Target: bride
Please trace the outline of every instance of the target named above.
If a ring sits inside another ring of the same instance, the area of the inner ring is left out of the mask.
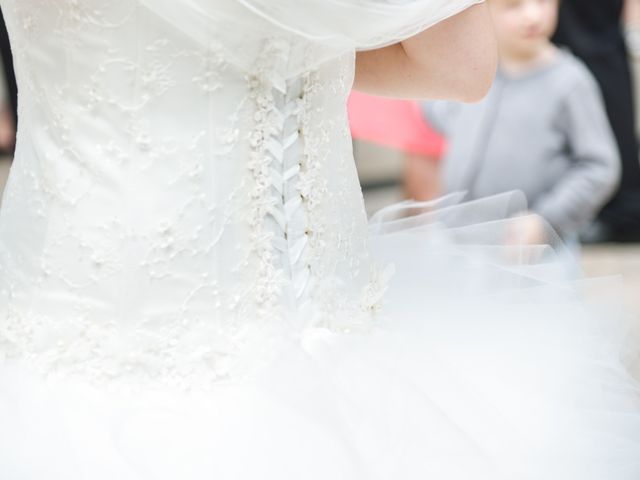
[[[429,204],[401,203],[380,211],[367,222],[353,161],[345,104],[351,88],[386,96],[479,100],[489,88],[497,59],[485,4],[467,0],[0,0],[11,38],[20,90],[18,145],[0,211],[0,478],[10,480],[165,480],[258,479],[353,480],[440,479],[631,480],[640,477],[640,393],[625,364],[634,351],[627,335],[628,319],[615,300],[593,294],[617,290],[616,282],[571,277],[561,260],[564,248],[548,228],[549,245],[504,244],[526,205],[517,192],[465,203],[455,194]]]

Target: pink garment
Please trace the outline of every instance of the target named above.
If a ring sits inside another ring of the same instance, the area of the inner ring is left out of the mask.
[[[414,101],[392,99],[367,95],[359,92],[353,91],[348,101],[349,118],[353,138],[368,141],[380,145],[401,150],[407,153],[436,157],[442,156],[445,144],[444,139],[427,124],[422,115],[418,103]]]

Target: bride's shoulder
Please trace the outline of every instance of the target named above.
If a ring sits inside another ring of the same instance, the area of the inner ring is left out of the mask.
[[[497,48],[490,18],[486,4],[462,11],[417,34],[384,48],[360,52],[357,59],[355,88],[369,93],[397,97],[432,99],[444,98],[470,102],[477,102],[486,95],[494,79],[497,63]]]

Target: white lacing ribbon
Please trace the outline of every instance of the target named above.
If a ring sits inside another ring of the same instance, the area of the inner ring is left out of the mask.
[[[273,219],[275,234],[273,241],[275,249],[279,252],[282,260],[282,268],[290,275],[295,299],[300,301],[308,289],[311,277],[307,254],[310,234],[304,201],[297,187],[303,166],[302,161],[303,157],[299,117],[301,112],[303,100],[298,96],[290,97],[296,89],[291,86],[283,92],[274,92],[281,101],[273,102],[273,115],[272,134],[266,139],[265,153],[269,157],[271,192],[275,199],[268,209],[268,215]],[[300,84],[300,80],[293,80],[293,85]]]

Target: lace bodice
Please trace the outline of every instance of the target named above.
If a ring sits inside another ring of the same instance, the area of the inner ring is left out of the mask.
[[[17,149],[0,210],[0,357],[25,359],[44,372],[65,375],[80,374],[96,380],[132,379],[137,385],[146,379],[180,386],[203,385],[225,378],[271,349],[272,342],[319,327],[343,331],[370,326],[380,306],[387,276],[370,260],[366,218],[353,160],[345,104],[354,79],[355,48],[390,42],[463,9],[478,0],[268,0],[0,0],[12,43],[19,89],[19,125]]]
[[[274,75],[296,46],[274,35],[256,48],[255,68],[249,73],[228,62],[216,37],[203,46],[133,0],[3,0],[2,5],[10,31],[20,89],[20,128],[16,156],[4,196],[0,220],[0,352],[29,357],[47,369],[89,372],[95,376],[119,376],[128,370],[172,377],[178,383],[204,366],[213,376],[224,375],[246,332],[292,321],[335,328],[366,324],[378,305],[378,275],[368,259],[365,215],[352,157],[345,102],[353,81],[354,55],[350,52],[292,78]]]

